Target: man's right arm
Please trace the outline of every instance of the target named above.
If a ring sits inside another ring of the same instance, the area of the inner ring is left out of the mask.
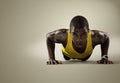
[[[55,59],[55,43],[60,43],[64,44],[66,40],[66,35],[67,29],[62,29],[58,30],[51,32],[47,34],[47,39],[46,40],[48,51],[49,57],[49,61],[47,61],[47,64],[61,64],[61,62]]]

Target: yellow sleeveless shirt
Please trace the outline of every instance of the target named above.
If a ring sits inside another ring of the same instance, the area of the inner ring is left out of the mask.
[[[91,55],[91,54],[93,50],[92,45],[92,41],[91,33],[90,29],[87,37],[87,43],[86,48],[84,52],[85,53],[79,53],[76,51],[74,49],[72,45],[72,39],[69,29],[68,32],[67,44],[65,48],[62,46],[62,51],[65,55],[66,56],[70,58],[83,59]]]

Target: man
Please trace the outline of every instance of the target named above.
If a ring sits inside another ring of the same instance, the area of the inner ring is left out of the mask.
[[[62,50],[63,55],[65,60],[76,59],[80,60],[85,61],[91,56],[92,52],[95,47],[95,46],[100,44],[101,46],[101,60],[97,61],[97,63],[102,64],[112,64],[113,62],[109,60],[108,59],[108,53],[109,43],[109,39],[108,35],[104,32],[96,30],[91,30],[89,29],[89,25],[87,19],[85,17],[81,16],[75,16],[71,21],[70,25],[70,29],[62,29],[56,30],[47,34],[47,45],[49,56],[49,61],[47,61],[47,64],[61,64],[62,62],[55,59],[55,43],[61,43],[63,45]]]

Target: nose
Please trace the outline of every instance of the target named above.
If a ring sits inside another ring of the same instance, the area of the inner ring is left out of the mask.
[[[75,41],[80,42],[83,40],[79,38]]]
[[[79,45],[83,44],[83,40],[79,38],[76,40],[77,45],[78,44]]]

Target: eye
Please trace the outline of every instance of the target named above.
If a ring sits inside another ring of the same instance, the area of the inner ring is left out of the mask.
[[[87,35],[87,32],[82,32],[82,34]]]

